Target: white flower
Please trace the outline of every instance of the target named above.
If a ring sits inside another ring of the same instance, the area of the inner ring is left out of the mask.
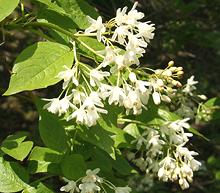
[[[127,51],[126,51],[124,55],[124,59],[125,63],[129,66],[133,64],[139,65],[139,63],[140,63],[137,55],[134,51],[130,50],[129,50]]]
[[[81,107],[77,109],[71,114],[69,114],[71,115],[67,117],[67,121],[71,120],[72,119],[76,118],[76,122],[79,124],[83,124],[89,122],[87,121],[88,117],[87,119],[87,114],[84,108],[85,107]]]
[[[192,91],[193,91],[197,88],[193,85],[195,85],[199,82],[194,80],[194,76],[192,76],[187,80],[187,84],[186,84],[184,89],[183,90],[184,93],[191,95],[193,95]]]
[[[100,16],[96,19],[98,20],[95,20],[88,16],[88,19],[91,25],[85,30],[85,33],[90,33],[96,31],[97,31],[97,37],[98,41],[102,41],[101,40],[102,32],[103,34],[106,30],[106,29],[102,22],[102,17]]]
[[[82,106],[86,109],[87,118],[85,122],[86,125],[90,127],[94,125],[96,125],[97,121],[100,117],[99,113],[102,113],[107,114],[107,110],[98,107],[104,107],[103,102],[102,104],[100,97],[99,99],[98,93],[94,92],[92,92],[89,97],[86,98]]]
[[[129,36],[130,31],[129,33],[127,26],[120,26],[116,28],[113,35],[111,39],[113,41],[117,40],[117,42],[123,45],[125,44],[125,39],[128,34]]]
[[[116,106],[117,104],[121,105],[123,104],[123,100],[124,100],[126,96],[123,89],[119,87],[115,86],[114,86],[109,93],[109,97],[108,101],[110,105],[114,103]]]
[[[185,178],[180,178],[179,181],[180,186],[183,190],[189,188],[189,184]]]
[[[139,93],[135,91],[134,91],[131,89],[130,88],[126,97],[123,102],[125,108],[129,110],[129,109],[133,109],[133,114],[136,115],[141,113],[142,111],[142,104]]]
[[[129,187],[127,186],[125,187],[116,187],[115,192],[116,193],[129,193],[133,190]]]
[[[129,41],[127,46],[126,49],[129,50],[133,50],[134,52],[138,52],[136,51],[137,49],[137,48],[141,47],[146,48],[148,44],[141,38],[138,37],[138,35],[129,34],[128,37]],[[143,54],[145,52],[144,50]]]
[[[77,108],[72,104],[71,104],[69,100],[70,100],[71,96],[65,96],[64,98],[60,100],[59,98],[47,99],[43,99],[50,102],[44,106],[44,109],[46,109],[50,112],[56,114],[58,113],[59,116],[64,113],[66,113],[70,106],[73,108]]]
[[[96,192],[101,190],[101,188],[99,186],[92,182],[87,182],[89,183],[85,182],[87,183],[83,183],[79,185],[79,189],[81,190],[81,193],[96,193]]]
[[[44,106],[44,109],[46,109],[50,112],[54,114],[58,113],[60,108],[60,102],[59,98],[54,98],[50,99],[45,99],[43,100],[50,101],[49,103]]]
[[[103,61],[100,65],[101,67],[105,67],[114,62],[116,54],[117,52],[118,54],[118,50],[116,49],[112,49],[110,46],[106,46],[105,49],[105,57]]]
[[[73,102],[75,105],[80,104],[84,101],[86,97],[85,93],[74,89],[72,90],[73,94]]]
[[[118,26],[123,25],[121,24],[125,23],[126,19],[126,15],[127,7],[124,7],[121,11],[121,8],[117,9],[116,14],[115,21]]]
[[[153,92],[152,96],[153,98],[154,103],[157,105],[159,105],[161,101],[160,98],[160,94],[157,92]]]
[[[138,2],[135,2],[131,10],[128,12],[127,17],[127,24],[130,25],[135,25],[137,24],[137,20],[139,20],[143,18],[144,17],[144,13],[140,12],[137,11],[136,8],[138,4]]]
[[[129,78],[132,83],[135,83],[137,81],[136,74],[134,72],[130,72],[132,73],[129,73]]]
[[[63,89],[65,89],[68,85],[71,80],[72,80],[72,84],[73,82],[77,87],[78,85],[78,80],[76,78],[76,72],[77,74],[76,68],[73,68],[71,69],[66,66],[64,66],[66,70],[65,71],[61,71],[57,76],[59,78],[63,79],[64,81],[63,85]]]
[[[101,171],[99,170],[101,169],[97,168],[93,170],[90,170],[90,169],[86,171],[86,175],[82,180],[83,183],[89,183],[89,182],[93,183],[97,182],[101,183],[102,181],[102,180],[97,174]]]
[[[123,55],[118,55],[115,57],[115,61],[117,70],[115,71],[123,69],[126,65],[124,59],[125,56]],[[112,73],[114,73],[114,70],[112,70],[113,68],[111,70]]]
[[[110,73],[106,71],[100,71],[96,69],[94,69],[90,71],[90,83],[92,87],[93,85],[93,87],[97,85],[99,86],[100,84],[100,80],[101,82],[104,78],[105,77],[110,76]]]
[[[154,24],[148,24],[148,22],[142,23],[144,22],[139,22],[137,27],[138,27],[139,32],[138,35],[139,36],[144,37],[145,41],[149,42],[149,40],[153,39],[154,35],[153,31],[155,30]]]
[[[76,189],[77,192],[78,189],[75,181],[69,181],[68,184],[60,188],[60,192],[61,191],[67,192],[74,193]]]

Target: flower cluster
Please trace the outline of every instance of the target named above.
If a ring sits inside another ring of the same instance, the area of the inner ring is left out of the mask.
[[[73,42],[75,61],[75,65],[71,68],[64,66],[65,70],[59,73],[57,77],[63,80],[63,91],[59,98],[50,99],[48,104],[45,107],[51,112],[59,115],[66,114],[67,120],[75,119],[77,123],[85,125],[90,127],[96,124],[101,115],[108,113],[104,105],[106,101],[111,105],[123,106],[126,110],[126,114],[141,114],[143,108],[147,109],[148,100],[151,96],[155,104],[159,105],[162,101],[170,103],[172,98],[176,91],[176,88],[181,87],[181,83],[175,78],[179,78],[183,75],[182,67],[174,67],[174,62],[170,61],[165,69],[156,69],[158,70],[148,69],[149,73],[139,68],[132,68],[133,65],[139,66],[139,57],[143,55],[148,44],[154,35],[154,25],[149,22],[143,22],[139,21],[144,17],[144,14],[136,10],[137,3],[135,3],[131,10],[127,12],[127,7],[117,9],[116,17],[103,24],[101,16],[96,20],[89,18],[91,26],[85,30],[83,35],[90,36],[96,34],[98,41],[102,41],[106,47],[102,56],[98,51],[94,53],[104,58],[96,68],[92,68],[87,64],[78,61],[76,50],[76,43]],[[119,43],[122,48],[116,47]],[[185,90],[194,89],[186,87]],[[65,91],[65,97],[61,98]]]
[[[176,100],[174,100],[174,103],[176,107],[178,107],[175,111],[177,114],[183,117],[188,117],[192,119],[194,119],[196,115],[197,111],[197,106],[200,105],[201,102],[207,99],[206,95],[196,94],[197,87],[196,89],[196,85],[199,82],[194,80],[194,76],[192,76],[186,81],[188,82],[184,85],[182,87],[176,94]]]
[[[63,80],[63,90],[59,97],[51,99],[44,99],[50,102],[44,106],[49,112],[57,114],[64,117],[67,121],[74,120],[77,124],[81,124],[90,127],[96,125],[102,114],[107,114],[106,104],[113,105],[117,105],[125,110],[126,115],[132,114],[137,115],[141,114],[143,109],[148,110],[149,106],[148,103],[151,98],[155,106],[164,103],[171,104],[166,106],[174,111],[181,113],[185,117],[189,117],[190,108],[186,101],[188,97],[194,97],[194,93],[196,82],[192,76],[183,87],[179,80],[184,74],[182,67],[175,67],[173,61],[170,61],[164,69],[153,69],[146,67],[141,67],[139,59],[144,53],[150,41],[154,36],[155,26],[149,22],[142,22],[144,14],[136,10],[137,3],[136,2],[130,11],[127,7],[117,10],[115,17],[104,23],[100,15],[96,20],[88,17],[88,19],[91,25],[83,32],[78,32],[75,34],[76,38],[72,43],[73,47],[75,62],[72,67],[64,66],[64,70],[57,75],[58,79]],[[183,189],[187,188],[192,180],[193,172],[197,170],[201,163],[193,158],[197,153],[188,150],[185,146],[192,134],[184,131],[189,128],[188,118],[165,123],[161,126],[144,127],[144,132],[134,141],[138,153],[129,152],[128,159],[143,171],[152,176],[156,174],[163,181],[171,181],[178,180],[180,185]],[[94,193],[100,191],[105,180],[97,176],[98,170],[87,170],[87,176],[81,179],[81,184],[77,185],[78,182],[69,181],[67,185],[61,188],[62,191],[71,192]],[[93,64],[86,64],[81,61],[77,51],[80,43],[100,58]],[[77,36],[97,37],[97,42],[104,45],[106,49],[97,51],[77,38]],[[130,188],[126,187],[111,187],[117,193],[126,193],[130,192]],[[184,104],[188,109],[186,113],[181,112],[181,108],[184,109]],[[204,98],[204,95],[196,95],[196,97]],[[175,105],[180,107],[172,109]]]
[[[85,193],[97,193],[101,191],[102,190],[105,192],[104,186],[106,186],[111,189],[115,191],[115,193],[129,193],[131,192],[131,188],[127,186],[125,187],[116,187],[110,182],[105,179],[102,178],[97,175],[101,169],[97,168],[93,170],[90,170],[90,169],[86,171],[86,176],[85,176],[81,178],[76,181],[70,181],[66,179],[65,180],[67,181],[67,185],[64,186],[60,188],[60,191],[68,192],[72,193],[76,192]]]
[[[145,130],[134,142],[136,145],[137,150],[142,150],[141,156],[137,157],[135,153],[129,152],[127,158],[143,171],[144,171],[150,175],[153,174],[158,176],[160,180],[167,181],[174,181],[178,180],[180,185],[183,190],[189,187],[189,182],[192,182],[193,172],[194,171],[198,170],[201,163],[196,160],[192,157],[199,154],[193,151],[189,151],[184,145],[189,141],[189,137],[192,137],[192,133],[186,133],[183,129],[189,129],[190,125],[186,122],[190,119],[184,119],[168,123],[156,130],[156,128],[151,128],[147,127]]]

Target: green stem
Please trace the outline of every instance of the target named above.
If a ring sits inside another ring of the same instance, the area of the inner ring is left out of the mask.
[[[96,55],[104,59],[105,57],[102,55],[97,53],[97,51],[96,51],[85,43],[79,39],[76,39],[79,43],[92,52]],[[75,35],[75,34],[74,33],[74,35]]]
[[[45,27],[53,29],[62,33],[72,38],[73,39],[75,39],[76,36],[71,32],[63,29],[60,27],[51,23],[39,22],[28,22],[30,23],[18,24],[9,24],[4,27],[8,28],[7,27],[10,29],[11,28],[16,28],[31,27]]]

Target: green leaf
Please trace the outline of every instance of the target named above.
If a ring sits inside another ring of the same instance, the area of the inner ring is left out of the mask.
[[[18,144],[20,144],[28,137],[29,133],[25,131],[20,131],[12,135],[10,135],[2,142],[5,143],[3,142],[13,143],[17,145]]]
[[[19,0],[0,0],[0,21],[1,21],[6,18],[6,17],[12,13],[17,6],[19,2]]]
[[[106,152],[114,158],[114,140],[110,137],[115,134],[114,133],[107,131],[100,127],[100,125],[97,125],[89,128],[82,126],[81,126],[79,131],[77,133],[81,139],[82,138],[85,142],[86,141],[96,146],[97,146]]]
[[[33,146],[33,142],[31,141],[26,141],[24,142],[23,142],[19,145],[17,147],[11,148],[12,147],[8,144],[3,144],[3,146],[1,148],[2,151],[8,155],[18,160],[23,161],[27,156],[31,150]]]
[[[53,2],[50,1],[52,0],[31,0],[33,1],[41,3],[45,5],[46,5],[47,8],[51,10],[53,10],[57,12],[65,15],[66,14],[64,10],[59,6],[55,3]],[[41,8],[40,11],[43,11]]]
[[[111,111],[111,116],[107,115],[109,114],[104,115],[98,120],[98,124],[102,129],[107,131],[111,133],[111,138],[113,139],[114,143],[114,147],[118,148],[121,147],[130,147],[131,145],[131,143],[130,143],[133,139],[132,137],[120,128],[119,129],[117,121],[118,117],[118,116],[121,112],[121,110],[119,107],[115,106],[111,106],[106,104],[105,107],[110,113]]]
[[[59,164],[61,161],[63,157],[64,156],[60,153],[49,148],[44,147],[40,147],[36,146],[31,152],[30,156],[29,157],[30,162],[29,163],[29,167],[28,167],[30,172],[33,173],[49,172],[50,173],[59,173],[60,171]]]
[[[209,139],[199,132],[199,131],[194,128],[190,127],[188,130],[192,133],[208,141],[211,141]]]
[[[112,159],[107,153],[100,149],[96,147],[92,149],[91,161],[87,162],[87,167],[91,169],[101,168],[100,169],[101,171],[112,172]]]
[[[62,161],[61,166],[63,174],[67,179],[72,180],[76,180],[83,176],[85,176],[86,172],[86,166],[85,162],[83,158],[80,154],[73,154],[65,157]]]
[[[127,125],[123,130],[135,138],[137,138],[141,135],[136,124],[132,123],[131,123]]]
[[[51,0],[33,0],[39,2],[40,2],[37,14],[37,21],[47,23],[53,24],[58,26],[59,27],[69,31],[73,33],[73,34],[77,32],[76,31],[77,26],[64,10],[54,2],[52,4]],[[62,44],[68,45],[70,40],[69,36],[66,35],[53,29],[47,29],[49,34],[53,37],[53,39]]]
[[[56,0],[56,1],[66,12],[73,20],[78,26],[81,29],[85,29],[90,25],[88,21],[87,16],[88,15],[95,19],[99,16],[99,15],[94,8],[90,5],[84,0]]]
[[[88,37],[79,37],[78,39],[77,37],[77,41],[78,53],[79,53],[84,56],[98,61],[101,62],[103,59],[104,58],[94,53],[95,52],[104,51],[105,47],[103,43],[99,42],[96,38]]]
[[[13,135],[8,136],[3,142],[1,146],[1,150],[6,154],[14,158],[15,159],[22,161],[25,159],[31,150],[33,146],[33,142],[31,141],[27,141],[23,142],[27,136],[29,134],[26,132],[19,132]]]
[[[17,58],[14,66],[12,70],[12,74],[8,90],[3,95],[11,95],[23,91],[28,90],[32,90],[46,87],[55,84],[61,80],[57,76],[60,71],[64,70],[64,65],[71,67],[73,62],[73,56],[72,52],[68,47],[61,44],[50,42],[39,42],[25,49]]]
[[[22,193],[54,193],[54,192],[42,183],[41,182],[37,184],[36,187],[37,188],[31,187],[22,191]]]
[[[39,123],[39,130],[41,138],[47,147],[59,152],[63,153],[67,150],[68,146],[67,139],[68,141],[67,133],[66,135],[65,128],[67,123],[63,120],[62,120],[56,115],[51,113],[44,109],[43,108],[44,104],[45,106],[45,102],[38,100],[37,99],[36,103],[38,111],[40,116]]]
[[[16,163],[10,162],[8,162],[3,160],[1,161],[0,162],[0,184],[0,192],[8,193],[11,192],[17,192],[29,187],[30,186],[23,181],[26,181],[28,179],[28,175],[24,169]]]
[[[117,153],[116,154],[116,160],[114,160],[112,161],[113,165],[113,168],[117,170],[120,174],[125,175],[129,175],[133,169],[125,158],[121,155]]]

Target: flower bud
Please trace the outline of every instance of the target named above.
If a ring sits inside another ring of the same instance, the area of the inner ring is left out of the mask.
[[[177,67],[170,67],[169,69],[173,72],[175,72],[177,69]]]
[[[197,95],[199,98],[203,100],[207,100],[207,97],[204,95]]]
[[[171,75],[172,77],[172,71],[170,70],[167,70],[163,71],[162,75],[170,77]]]
[[[170,67],[174,65],[174,61],[169,61],[168,66]]]
[[[177,71],[183,71],[183,67],[177,67]]]
[[[164,95],[162,95],[161,98],[162,101],[169,103],[171,102],[171,100],[168,96]]]
[[[160,94],[158,92],[154,92],[152,95],[154,103],[157,105],[159,105],[161,101],[160,98]]]
[[[164,86],[164,83],[162,79],[157,79],[157,85],[161,87]]]
[[[129,78],[132,83],[136,82],[137,78],[136,79],[136,74],[133,72],[132,71],[129,75]]]

